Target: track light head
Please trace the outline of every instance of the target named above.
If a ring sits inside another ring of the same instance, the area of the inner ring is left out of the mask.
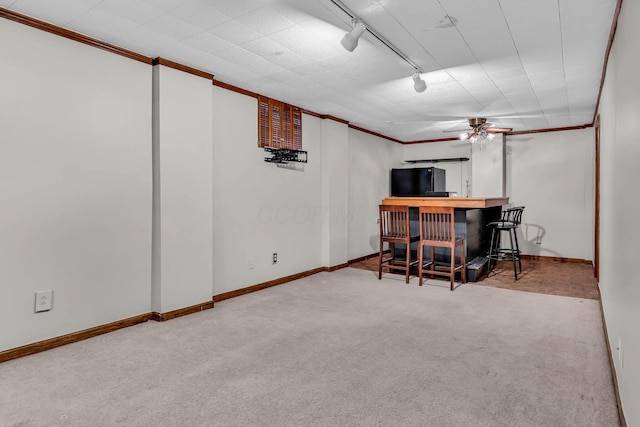
[[[354,28],[341,39],[341,44],[347,51],[352,52],[354,51],[358,44],[359,39],[363,34],[367,30],[364,24],[356,20],[354,22]]]
[[[425,81],[421,79],[419,72],[417,72],[413,74],[412,78],[414,82],[414,88],[416,92],[420,93],[425,91],[427,87],[427,85]]]

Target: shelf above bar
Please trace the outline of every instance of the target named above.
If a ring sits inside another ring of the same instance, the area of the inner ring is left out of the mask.
[[[427,163],[451,162],[460,162],[467,161],[471,160],[467,157],[460,157],[456,158],[445,158],[435,159],[413,160],[406,160],[402,162],[406,164]]]

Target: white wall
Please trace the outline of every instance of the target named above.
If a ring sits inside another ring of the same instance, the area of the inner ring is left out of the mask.
[[[586,129],[532,134],[507,137],[507,193],[513,206],[525,206],[519,238],[521,250],[526,254],[593,260],[594,220],[594,129]]]
[[[0,351],[145,313],[150,312],[151,232],[151,66],[78,43],[0,18],[0,191],[0,325]],[[34,291],[53,289],[53,311],[34,314]]]
[[[322,173],[322,207],[323,229],[323,266],[332,267],[342,265],[348,261],[348,170],[349,130],[347,124],[327,119],[322,121],[321,155]]]
[[[213,183],[214,205],[213,221],[214,231],[214,295],[250,286],[323,266],[323,245],[322,156],[321,151],[322,119],[303,114],[303,149],[308,151],[309,163],[296,165],[297,170],[282,168],[263,160],[269,154],[257,147],[257,99],[214,86]],[[271,260],[274,252],[278,252],[278,263],[274,265]]]
[[[449,141],[441,142],[403,145],[403,150],[404,154],[402,160],[421,160],[451,158],[467,158],[471,159],[471,144],[467,142]],[[451,192],[455,192],[461,197],[470,197],[471,183],[471,161],[455,162],[421,163],[413,165],[404,165],[404,167],[429,167],[433,166],[442,169],[446,170],[446,189]]]
[[[212,208],[212,143],[213,123],[212,80],[163,66],[157,65],[154,70],[154,241],[152,296],[152,311],[162,313],[210,301],[213,294],[212,267],[213,263]]]
[[[401,167],[403,145],[353,129],[349,129],[348,172],[348,260],[377,253],[379,249],[379,226],[377,222],[379,214],[378,207],[383,198],[389,196],[389,169]]]
[[[640,19],[640,3],[631,1],[623,1],[612,52],[610,56],[600,108],[601,122],[601,184],[600,189],[601,205],[600,228],[600,279],[599,283],[607,330],[616,371],[622,405],[628,426],[640,426],[640,335],[637,328],[640,323],[640,288],[637,284],[637,250],[640,239],[640,229],[637,224],[640,213],[640,204],[634,184],[640,180],[640,169],[637,164],[640,157],[640,142],[638,136],[638,118],[640,114],[640,85],[635,72],[640,66],[640,53],[637,48],[640,32],[637,23]]]
[[[471,158],[471,197],[501,197],[503,194],[503,179],[504,159],[502,135],[498,135],[493,141],[482,140],[470,145],[472,153]]]

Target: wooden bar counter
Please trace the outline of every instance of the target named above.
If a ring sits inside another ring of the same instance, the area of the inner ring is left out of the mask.
[[[385,205],[394,205],[416,207],[422,206],[449,207],[466,209],[500,207],[509,203],[509,197],[481,198],[440,197],[386,197],[381,203]]]
[[[502,206],[509,204],[509,197],[477,198],[445,197],[387,197],[382,200],[382,205],[391,205],[408,206],[415,209],[410,209],[412,234],[419,234],[418,211],[418,206],[453,207],[454,211],[456,234],[465,238],[465,244],[467,267],[467,280],[476,281],[478,277],[483,271],[485,260],[482,258],[488,254],[491,235],[491,231],[485,224],[500,219]],[[447,253],[437,247],[436,252],[436,261],[444,263],[449,262]],[[417,246],[412,245],[412,256],[414,260],[417,256]]]

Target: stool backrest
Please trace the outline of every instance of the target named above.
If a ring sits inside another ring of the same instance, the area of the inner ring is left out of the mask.
[[[410,238],[409,206],[379,205],[380,219],[380,236],[384,239],[406,239]]]
[[[518,207],[514,207],[502,210],[502,215],[501,222],[507,222],[517,225],[521,224],[521,219],[524,208],[524,206],[520,206]]]
[[[455,232],[454,209],[447,207],[432,207],[422,206],[419,208],[420,228],[420,238],[421,242],[429,242],[436,245],[443,244],[447,246],[456,240]]]

